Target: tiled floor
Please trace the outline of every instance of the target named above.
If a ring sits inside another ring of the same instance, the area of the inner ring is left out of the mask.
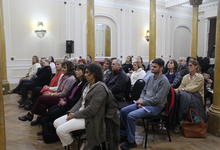
[[[30,126],[29,122],[23,122],[18,120],[17,117],[22,115],[27,112],[22,109],[18,108],[17,100],[20,98],[16,95],[8,95],[4,97],[5,101],[6,132],[7,140],[7,150],[64,150],[59,142],[54,144],[46,144],[35,134],[41,129],[38,126],[34,127]],[[210,135],[205,139],[195,139],[185,138],[180,135],[176,135],[172,134],[172,142],[168,142],[167,135],[159,135],[149,136],[149,145],[148,150],[220,150],[220,138]],[[139,147],[132,150],[140,150],[144,149],[142,144],[144,139],[143,137],[144,131],[142,127],[138,126],[137,129],[136,137]]]

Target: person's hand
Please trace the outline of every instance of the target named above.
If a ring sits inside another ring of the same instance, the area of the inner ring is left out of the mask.
[[[174,89],[175,93],[179,93],[180,92],[179,89]]]
[[[140,108],[141,108],[143,103],[143,99],[141,98],[139,98],[136,102],[137,107]]]
[[[214,82],[210,79],[207,79],[207,81],[210,85],[211,84]]]
[[[61,98],[59,102],[59,103],[60,106],[64,106],[66,103],[67,102],[63,100],[65,99]]]
[[[52,96],[58,96],[59,94],[55,92],[50,94]]]
[[[136,101],[136,104],[143,104],[143,100],[144,99],[140,98]]]
[[[47,96],[51,95],[51,92],[47,91],[45,91],[45,93],[44,91],[42,95],[46,95]]]
[[[209,79],[210,77],[210,75],[206,73],[203,73],[204,80],[205,79]]]
[[[74,115],[73,113],[69,113],[67,116],[66,120],[68,121],[76,117]]]
[[[45,84],[43,88],[48,88],[50,87],[46,85]]]

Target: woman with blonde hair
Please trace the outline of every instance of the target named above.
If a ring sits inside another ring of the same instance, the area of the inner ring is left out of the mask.
[[[138,79],[143,79],[146,74],[146,73],[143,69],[143,67],[141,63],[139,62],[134,62],[133,65],[133,72],[132,72],[130,77],[131,79],[131,85],[133,86]]]

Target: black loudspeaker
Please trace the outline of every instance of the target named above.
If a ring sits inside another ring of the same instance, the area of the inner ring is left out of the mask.
[[[72,40],[67,40],[66,43],[66,53],[69,53],[70,54],[74,52],[74,41]]]

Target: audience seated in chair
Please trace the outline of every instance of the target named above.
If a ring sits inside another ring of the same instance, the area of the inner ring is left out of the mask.
[[[108,79],[111,74],[111,60],[107,58],[104,59],[103,68],[103,73],[104,77],[103,75],[103,80],[104,82]]]
[[[56,92],[60,84],[60,82],[62,78],[63,74],[62,69],[62,62],[60,61],[56,61],[56,73],[51,80],[49,85],[44,85],[42,89],[42,87],[35,87],[32,91],[32,98],[31,96],[32,103],[35,103],[35,101],[40,95],[44,95],[45,93],[52,92]],[[29,106],[25,105],[24,108],[27,106],[27,107],[31,107]]]
[[[189,74],[188,74],[184,76],[180,86],[176,89],[175,90],[176,94],[177,92],[177,99],[179,104],[178,115],[179,122],[183,120],[187,119],[188,112],[190,108],[194,108],[205,121],[205,114],[203,106],[204,102],[204,79],[202,75],[203,74],[198,73],[199,71],[199,65],[197,60],[191,58],[188,62],[188,64]]]
[[[178,66],[177,62],[173,59],[170,59],[167,63],[165,67],[165,71],[164,71],[166,76],[168,79],[170,84],[173,84],[174,79],[176,78]]]
[[[64,75],[63,76],[61,80],[61,82],[56,92],[49,92],[44,95],[41,95],[36,101],[31,111],[32,112],[29,112],[25,115],[17,118],[22,121],[28,121],[26,120],[32,121],[34,113],[35,114],[42,116],[46,114],[48,108],[52,107],[54,105],[58,104],[60,100],[60,98],[66,97],[70,91],[73,85],[76,81],[75,77],[73,76],[74,72],[74,67],[73,63],[69,61],[66,61],[62,63],[62,70]],[[39,117],[36,121],[36,123],[39,122]],[[33,125],[35,124],[34,122]]]
[[[50,63],[49,63],[51,68],[52,74],[53,75],[57,74],[56,73],[56,68],[55,61],[53,57],[54,56],[49,56],[48,59]]]
[[[36,87],[43,87],[44,85],[48,85],[51,79],[52,73],[51,74],[51,69],[49,65],[49,61],[45,58],[41,58],[41,60],[40,62],[42,67],[38,69],[38,70],[35,76],[34,76],[29,80],[24,80],[24,81],[21,87],[20,88],[20,93],[22,98],[21,99],[22,103],[21,101],[21,107],[23,103],[24,104],[25,101],[27,101],[28,91],[30,91],[34,89]]]
[[[143,70],[142,65],[141,63],[137,62],[133,62],[133,71],[129,72],[131,73],[130,77],[131,81],[131,86],[133,86],[138,79],[143,79],[146,74],[147,73]]]
[[[39,58],[37,56],[33,56],[32,59],[32,66],[30,67],[26,76],[20,79],[19,83],[16,88],[8,92],[10,93],[8,94],[17,93],[19,94],[21,91],[21,87],[22,89],[23,83],[24,85],[26,81],[27,83],[32,77],[36,76],[36,74],[38,70],[41,66],[39,62]]]
[[[106,105],[111,101],[107,101],[109,96],[106,85],[102,82],[103,78],[103,72],[101,66],[94,64],[89,64],[86,69],[85,76],[88,82],[88,84],[83,91],[83,93],[79,101],[73,107],[69,112],[68,115],[65,115],[59,118],[54,121],[54,125],[56,129],[57,134],[61,141],[63,146],[67,146],[73,142],[73,139],[70,132],[82,129],[86,129],[86,135],[87,143],[84,149],[91,149],[95,146],[101,144],[106,141],[106,127],[105,121],[106,111]],[[113,114],[117,114],[117,106]]]
[[[126,149],[126,150],[131,148],[136,147],[135,138],[135,120],[139,118],[149,117],[158,115],[161,112],[165,105],[167,96],[170,88],[170,85],[168,80],[165,75],[162,74],[163,69],[164,65],[164,61],[162,59],[158,58],[154,60],[153,61],[151,65],[151,70],[154,75],[151,75],[146,81],[144,89],[142,91],[140,98],[133,104],[121,109],[121,136],[122,136],[126,137],[128,141],[122,144],[121,146],[122,150]]]
[[[125,73],[129,73],[133,68],[132,61],[132,57],[131,56],[127,56],[126,60],[124,64],[122,64],[122,69],[123,69]]]
[[[119,102],[119,107],[125,103],[130,90],[130,80],[128,76],[126,74],[121,67],[121,61],[117,59],[113,59],[112,62],[112,72],[109,77],[105,82],[107,86],[112,92],[114,96]]]
[[[45,120],[50,121],[53,121],[59,117],[60,117],[66,114],[68,110],[70,110],[78,101],[82,94],[82,89],[83,91],[84,86],[87,82],[84,76],[85,72],[85,65],[79,64],[81,65],[77,65],[75,73],[76,75],[76,81],[73,86],[71,92],[68,94],[69,95],[63,98],[60,98],[60,100],[58,104],[53,106],[50,109],[49,107],[47,114],[43,117],[48,119]],[[44,120],[46,119],[42,119]]]

